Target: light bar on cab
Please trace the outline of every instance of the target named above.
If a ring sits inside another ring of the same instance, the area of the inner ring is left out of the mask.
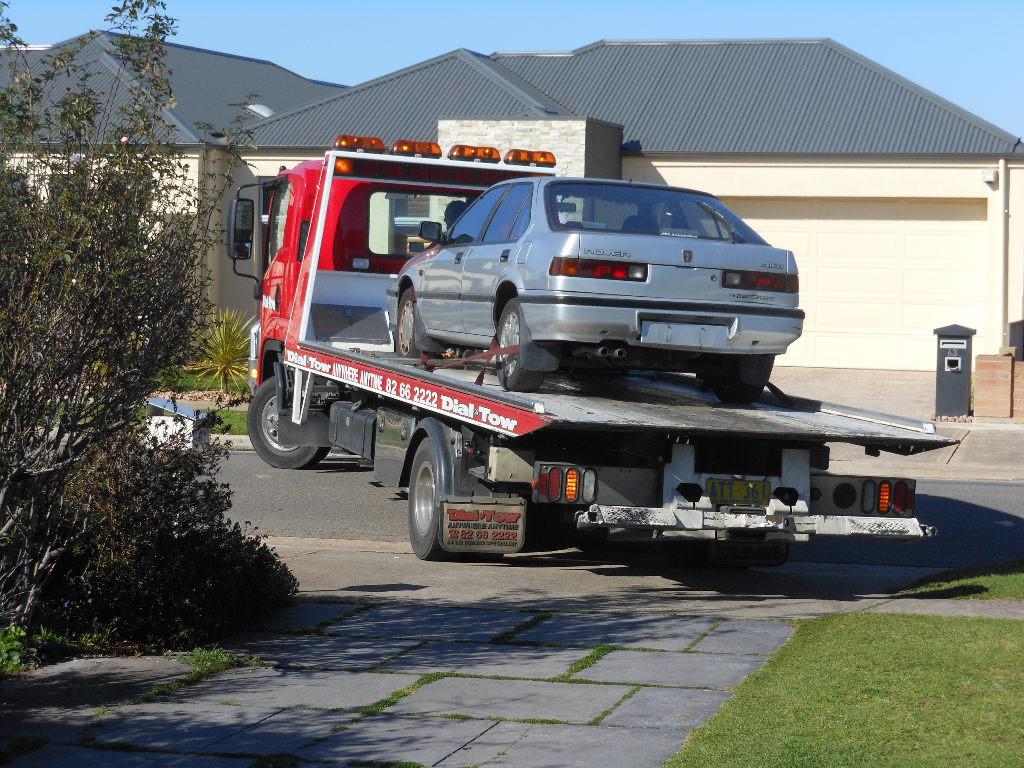
[[[511,165],[521,165],[545,167],[554,167],[556,163],[555,157],[552,152],[542,151],[536,151],[520,149],[511,149],[506,154],[504,158],[505,163]]]
[[[477,162],[496,163],[500,162],[501,158],[500,152],[494,147],[458,144],[452,147],[448,154],[448,158],[452,160],[463,160]]]
[[[358,136],[343,134],[337,136],[334,142],[334,148],[343,150],[374,153],[381,153],[385,152],[385,146],[383,142],[379,137],[367,136]]]
[[[400,139],[393,142],[391,149],[391,154],[408,156],[436,158],[440,158],[442,154],[441,147],[435,142],[415,141]]]

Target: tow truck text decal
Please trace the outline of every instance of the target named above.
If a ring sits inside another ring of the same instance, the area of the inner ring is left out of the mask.
[[[530,423],[523,423],[523,410],[490,401],[482,402],[477,398],[423,381],[381,369],[372,368],[353,361],[346,361],[288,349],[285,354],[286,362],[302,369],[367,390],[404,401],[411,405],[454,416],[460,420],[483,425],[510,435],[522,435],[541,427],[548,420],[527,411]]]

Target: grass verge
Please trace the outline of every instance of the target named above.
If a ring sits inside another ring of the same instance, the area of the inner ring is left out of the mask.
[[[994,599],[1024,600],[1024,559],[992,565],[950,570],[924,578],[905,590],[900,594],[922,598]]]
[[[933,768],[1016,768],[1024,751],[1024,720],[1017,716],[1024,693],[1024,621],[854,613],[824,617],[802,623],[795,635],[763,668],[749,677],[717,715],[693,734],[684,748],[666,764],[666,768]]]
[[[247,412],[243,410],[244,411],[222,409],[217,413],[218,423],[213,431],[218,434],[237,435],[248,435]]]

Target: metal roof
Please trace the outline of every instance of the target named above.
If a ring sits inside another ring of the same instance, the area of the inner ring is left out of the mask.
[[[573,112],[624,125],[624,142],[636,142],[643,153],[902,155],[1003,155],[1024,151],[1018,138],[830,39],[805,40],[697,41],[603,41],[566,53],[494,53],[491,58]]]
[[[570,112],[555,100],[523,81],[514,73],[485,56],[463,49],[457,50],[339,92],[319,101],[264,120],[254,126],[254,143],[261,147],[278,146],[327,148],[338,133],[372,134],[389,141],[400,138],[436,139],[438,119],[444,117],[486,118],[515,117],[545,118],[571,116]]]
[[[214,129],[226,129],[239,114],[238,107],[231,105],[255,102],[280,112],[342,90],[344,86],[309,80],[268,61],[227,54],[168,42],[165,46],[165,58],[175,102],[164,118],[174,127],[173,141],[182,144],[200,144],[208,135],[197,125],[206,123]],[[122,72],[116,34],[102,32],[92,32],[52,46],[32,46],[24,51],[25,61],[37,73],[57,50],[75,51],[74,63],[89,73],[89,87],[109,96],[115,108],[127,105],[135,73]],[[69,77],[60,77],[50,91],[57,99],[71,84]],[[0,61],[0,85],[9,78],[8,61]],[[256,113],[242,113],[242,117],[253,123],[261,118]],[[10,51],[0,51],[0,58],[6,58]]]

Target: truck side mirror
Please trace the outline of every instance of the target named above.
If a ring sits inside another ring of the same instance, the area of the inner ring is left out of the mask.
[[[231,201],[228,219],[228,257],[234,261],[248,260],[252,257],[254,233],[254,217],[255,203],[252,199],[236,197]]]
[[[438,222],[426,220],[420,223],[419,232],[419,237],[423,240],[432,244],[439,244],[445,241],[442,225]]]

